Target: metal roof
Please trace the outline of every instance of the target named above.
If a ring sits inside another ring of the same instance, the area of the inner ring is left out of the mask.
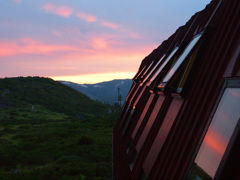
[[[233,83],[235,88],[240,88],[240,23],[240,4],[239,0],[212,0],[210,4],[203,10],[197,13],[183,26],[177,29],[175,33],[154,50],[149,55],[145,57],[140,66],[139,71],[133,79],[134,83],[125,102],[121,115],[113,131],[113,161],[114,179],[137,179],[145,177],[149,179],[182,179],[187,178],[192,179],[188,175],[191,170],[195,161],[196,156],[211,123],[215,112],[226,88],[232,87]],[[233,178],[240,179],[239,152],[239,133],[234,132],[235,136],[231,138],[230,144],[224,154],[224,162],[221,163],[215,176],[216,179]],[[194,42],[194,38],[201,33],[201,37]],[[240,106],[231,108],[238,108],[240,111]]]

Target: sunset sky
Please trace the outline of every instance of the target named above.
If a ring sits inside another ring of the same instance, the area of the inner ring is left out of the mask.
[[[139,0],[74,0],[43,0],[39,1],[33,0],[0,0],[0,78],[8,77],[27,76],[39,76],[50,77],[56,80],[63,80],[81,83],[93,83],[115,79],[119,79],[132,78],[137,71],[142,59],[146,56],[172,34],[173,34],[178,27],[185,24],[195,12],[203,10],[210,0]]]

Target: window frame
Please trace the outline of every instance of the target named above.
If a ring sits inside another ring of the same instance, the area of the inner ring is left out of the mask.
[[[133,116],[134,113],[136,109],[134,108],[136,107],[133,107],[131,108],[129,113],[130,113],[128,116],[123,128],[122,132],[122,136],[124,136],[126,133],[129,127],[130,122],[131,123]]]
[[[197,47],[200,48],[202,48],[197,46],[202,42],[203,37],[204,39],[205,30],[202,31],[194,36],[188,43],[184,48],[183,50],[179,49],[180,52],[181,50],[181,54],[179,55],[178,56],[173,65],[170,60],[168,65],[167,63],[165,67],[169,66],[170,63],[171,65],[171,66],[168,71],[164,73],[161,78],[160,78],[156,81],[155,82],[153,81],[155,84],[150,86],[155,90],[162,92],[166,91],[166,87],[171,83],[174,78],[175,80],[175,75],[181,70],[183,65],[185,64],[187,59],[189,59],[189,57],[193,55],[193,53]],[[169,79],[165,82],[162,81],[165,79],[168,75],[169,77],[170,72],[173,68],[179,61],[182,56],[184,57],[182,61],[173,73]],[[192,48],[190,50],[185,57],[183,56],[185,52],[192,42],[198,37],[200,37],[199,38]],[[180,90],[174,90],[177,91],[175,92],[180,94],[181,93],[183,88],[179,91]],[[162,71],[164,71],[165,68],[164,67]],[[184,75],[185,74],[181,75],[184,76]],[[191,62],[191,59],[190,60]],[[194,65],[194,62],[193,63]],[[191,69],[190,70],[191,72]]]
[[[239,118],[237,123],[233,131],[231,138],[230,138],[224,154],[218,168],[216,173],[214,179],[219,179],[223,171],[226,161],[229,157],[231,151],[236,139],[238,134],[239,134],[240,130],[240,118]],[[218,100],[217,105],[221,100],[222,96],[226,88],[240,88],[240,78],[236,79],[227,79],[225,84],[224,90],[222,90],[221,95],[221,96]],[[218,107],[215,107],[214,112],[216,112],[217,108]],[[209,127],[211,123],[210,121],[209,125]]]
[[[194,48],[188,55],[185,59],[184,61],[187,61],[182,63],[182,67],[186,62],[186,67],[183,68],[183,73],[182,71],[181,77],[175,88],[176,88],[176,93],[177,93],[181,94],[188,79],[189,75],[190,74],[191,74],[193,68],[197,58],[198,58],[198,54],[201,49],[202,44],[202,40],[199,40],[199,41]],[[181,67],[178,68],[181,70]],[[171,82],[172,81],[168,82],[171,83]],[[182,84],[182,88],[181,86]],[[174,77],[173,78],[174,80]]]
[[[197,156],[202,144],[205,137],[211,124],[215,114],[221,101],[225,91],[228,88],[240,88],[240,78],[226,78],[220,93],[216,101],[211,114],[209,118],[208,122],[206,125],[202,135],[199,141],[199,143],[197,147],[190,163],[184,179],[190,180],[190,176],[192,168],[193,168],[195,160]],[[230,153],[238,135],[239,135],[240,131],[240,117],[237,121],[236,125],[230,138],[225,151],[220,162],[214,177],[213,179],[215,180],[220,179],[222,173],[224,169],[226,161],[227,161],[230,155]]]
[[[148,84],[153,75],[156,71],[159,66],[161,66],[161,65],[163,62],[165,58],[166,54],[163,54],[159,60],[154,60],[158,62],[152,64],[153,67],[150,68],[149,71],[142,80],[142,85]]]
[[[132,171],[137,160],[138,156],[139,155],[137,151],[135,149],[133,156],[132,154],[131,160],[129,164],[130,171]]]
[[[121,112],[123,113],[123,115],[120,120],[121,120],[120,125],[121,129],[123,125],[128,114],[131,104],[127,104],[129,103],[125,104],[127,105],[125,112]]]
[[[144,72],[143,72],[141,76],[139,76],[140,82],[142,82],[145,78],[146,76],[149,72],[154,63],[154,61],[152,61],[148,66]]]
[[[140,76],[147,66],[146,64],[142,69],[139,69],[135,76],[131,79],[133,80],[137,80],[139,76]]]
[[[156,80],[161,72],[165,69],[166,65],[167,67],[169,63],[171,63],[172,60],[176,55],[179,51],[180,47],[181,46],[175,46],[173,50],[170,52],[169,52],[167,56],[164,56],[164,57],[156,68],[154,72],[152,72],[152,74],[148,81],[147,86],[153,87],[152,86],[152,85],[155,81],[156,83]],[[158,71],[158,75],[157,73]]]

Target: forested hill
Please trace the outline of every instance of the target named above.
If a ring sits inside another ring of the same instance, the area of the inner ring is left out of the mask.
[[[79,179],[104,179],[111,180],[112,150],[112,128],[118,116],[118,112],[107,114],[112,107],[94,101],[77,91],[67,86],[48,78],[30,77],[24,78],[20,77],[18,78],[10,78],[0,79],[0,178],[2,180],[9,180],[16,179],[20,180],[31,179],[45,180],[46,179],[72,180]]]
[[[8,116],[8,113],[3,112],[7,110],[12,110],[27,111],[29,110],[43,114],[47,112],[52,112],[70,115],[75,117],[82,118],[94,115],[98,115],[103,114],[108,112],[109,107],[107,106],[92,100],[88,97],[77,91],[69,87],[58,82],[48,78],[32,77],[20,77],[16,78],[8,78],[0,79],[0,111],[2,112],[2,116],[4,115]],[[5,119],[9,119],[6,116]]]

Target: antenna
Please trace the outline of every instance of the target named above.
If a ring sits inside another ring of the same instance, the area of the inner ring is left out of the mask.
[[[118,98],[120,109],[121,112],[121,103],[122,97],[121,99],[120,89],[118,85]]]

